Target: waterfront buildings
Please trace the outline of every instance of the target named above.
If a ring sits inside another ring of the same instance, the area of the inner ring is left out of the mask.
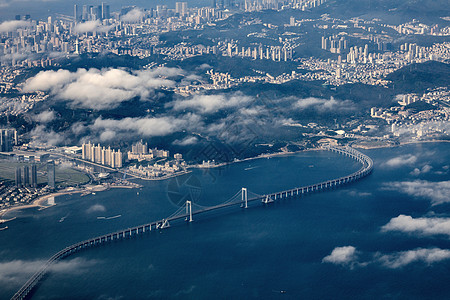
[[[145,160],[151,160],[154,158],[168,158],[169,156],[169,151],[157,149],[156,148],[152,149],[149,149],[147,143],[143,143],[142,139],[141,141],[137,142],[132,145],[132,150],[127,153],[128,159],[131,160],[136,160],[140,161]]]
[[[121,168],[123,164],[123,155],[119,148],[117,151],[108,147],[109,148],[101,147],[99,143],[97,146],[90,143],[83,143],[82,148],[82,159],[88,160],[97,163],[115,168]]]
[[[21,187],[22,185],[22,183],[21,168],[19,167],[16,168],[15,177],[15,183],[16,187]]]
[[[47,164],[47,170],[48,182],[48,186],[53,189],[55,188],[55,162],[53,161],[49,161]]]
[[[29,168],[28,166],[24,166],[23,184],[25,186],[29,186],[30,184],[30,175]]]
[[[31,186],[35,188],[37,187],[37,165],[35,164],[33,164],[31,168]]]

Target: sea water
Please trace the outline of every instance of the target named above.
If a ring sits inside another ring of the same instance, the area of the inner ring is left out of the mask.
[[[379,257],[386,255],[393,257],[409,250],[435,248],[450,249],[449,236],[425,236],[383,231],[382,226],[401,214],[415,217],[448,215],[448,204],[432,204],[433,198],[425,194],[415,195],[400,187],[399,183],[417,182],[430,184],[449,181],[450,144],[434,143],[361,151],[374,159],[375,169],[370,176],[358,182],[336,189],[270,204],[253,206],[247,210],[239,208],[195,216],[192,223],[178,225],[138,237],[79,252],[57,263],[33,293],[33,299],[159,299],[163,298],[184,299],[347,299],[352,298],[447,299],[450,294],[448,269],[450,260],[444,259],[431,263],[417,261],[395,268],[383,265]],[[181,207],[185,199],[192,200],[196,205],[209,206],[225,202],[243,187],[248,188],[250,194],[262,194],[305,185],[348,174],[357,170],[360,165],[349,158],[331,152],[313,151],[281,157],[258,159],[230,165],[219,169],[197,170],[183,177],[166,181],[142,182],[143,189],[113,189],[88,196],[70,195],[55,198],[56,206],[40,211],[32,209],[11,213],[8,218],[17,216],[0,235],[0,298],[8,298],[50,257],[59,250],[73,243],[102,234],[164,218]],[[323,261],[335,247],[356,247],[352,263],[332,263]]]

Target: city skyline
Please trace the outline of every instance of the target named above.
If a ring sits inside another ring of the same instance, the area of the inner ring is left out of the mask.
[[[394,297],[409,299],[447,299],[450,293],[446,271],[450,266],[448,196],[450,189],[450,10],[443,0],[325,0],[74,1],[0,0],[0,254],[0,298],[154,299],[189,298],[259,299],[279,297],[317,299],[373,299]]]

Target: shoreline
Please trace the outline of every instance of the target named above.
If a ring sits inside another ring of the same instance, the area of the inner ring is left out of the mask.
[[[233,164],[238,163],[255,160],[259,159],[276,157],[283,156],[291,155],[306,152],[315,151],[319,151],[322,149],[320,148],[308,148],[310,149],[306,149],[297,151],[283,152],[279,152],[267,154],[263,154],[253,157],[246,158],[237,160],[230,162],[222,163],[215,165],[202,167],[197,165],[198,166],[193,166],[189,168],[196,169],[211,169],[225,166]]]
[[[41,196],[34,200],[30,203],[25,205],[16,206],[8,208],[7,207],[4,211],[0,213],[0,218],[4,217],[7,214],[14,211],[23,209],[34,208],[40,208],[44,209],[55,205],[44,205],[42,204],[50,198],[69,194],[81,193],[83,191],[65,191],[57,192]]]
[[[374,149],[393,148],[402,146],[406,145],[417,144],[436,143],[450,143],[450,140],[425,140],[421,141],[414,141],[402,142],[398,144],[394,145],[387,145],[373,146],[355,145],[351,145],[351,147],[353,147],[357,149],[362,149],[369,150]]]
[[[38,207],[44,209],[55,205],[43,205],[43,203],[52,197],[56,197],[64,195],[69,195],[78,193],[87,195],[93,192],[99,192],[107,190],[111,188],[125,188],[132,189],[141,187],[140,185],[136,186],[128,185],[119,185],[111,186],[100,185],[98,186],[93,186],[82,189],[77,189],[64,190],[42,196],[34,200],[29,204],[7,208],[0,212],[0,219],[10,212],[23,209]],[[212,169],[230,165],[232,164],[266,158],[286,156],[304,152],[319,151],[322,149],[317,147],[318,148],[312,148],[290,152],[281,152],[266,154],[262,154],[257,156],[233,161],[205,167],[193,166],[187,168],[189,169]],[[366,146],[358,145],[350,145],[357,149],[371,150],[374,149],[393,148],[406,145],[428,143],[450,143],[450,140],[427,140],[423,141],[413,141],[405,142],[395,145]],[[191,173],[193,171],[186,171],[176,174],[174,174],[160,178],[143,178],[133,175],[134,179],[146,180],[147,181],[161,181]]]
[[[0,218],[2,218],[9,213],[15,211],[23,209],[35,208],[39,208],[41,210],[57,205],[56,204],[50,205],[44,205],[44,203],[53,197],[55,198],[59,196],[77,194],[77,193],[82,194],[86,193],[89,194],[97,192],[101,192],[109,189],[110,188],[127,188],[131,189],[134,188],[138,188],[141,186],[129,186],[125,185],[109,186],[100,185],[98,186],[92,186],[87,188],[81,189],[70,188],[48,194],[39,197],[28,204],[7,208],[0,212]]]
[[[193,172],[191,171],[185,171],[183,172],[177,173],[160,177],[154,178],[148,178],[144,177],[134,174],[127,174],[131,177],[135,177],[132,179],[138,179],[148,181],[161,181],[179,176]]]

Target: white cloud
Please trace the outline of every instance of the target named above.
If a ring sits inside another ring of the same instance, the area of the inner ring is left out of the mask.
[[[346,266],[349,266],[353,264],[357,261],[358,257],[357,252],[355,247],[351,246],[345,246],[343,247],[337,247],[333,250],[332,250],[331,254],[327,256],[322,259],[322,262],[329,263]]]
[[[101,24],[99,20],[95,20],[97,21],[88,21],[80,23],[77,24],[74,28],[74,32],[78,33],[95,32],[107,32],[111,30],[114,26],[105,26]]]
[[[352,197],[367,197],[372,196],[372,193],[368,192],[357,191],[355,190],[350,190],[352,191],[348,191],[348,194]]]
[[[30,136],[32,140],[31,144],[42,144],[52,146],[56,146],[61,144],[65,139],[65,138],[64,134],[56,133],[56,132],[52,130],[48,130],[44,125],[38,125],[30,132]]]
[[[395,168],[396,167],[400,167],[406,165],[411,165],[417,162],[417,157],[413,155],[409,154],[405,155],[399,156],[388,160],[382,164],[382,166]]]
[[[210,65],[206,63],[201,64],[200,66],[196,67],[197,70],[201,70],[210,69],[214,68]]]
[[[420,170],[419,168],[415,168],[412,172],[409,173],[414,176],[418,176],[422,174],[425,174],[430,172],[432,168],[432,166],[428,165],[423,166]]]
[[[438,205],[444,203],[450,202],[450,181],[433,182],[421,180],[417,180],[415,181],[409,181],[386,183],[385,186],[387,189],[392,190],[399,191],[415,197],[422,197],[431,201],[432,205]]]
[[[122,16],[121,15],[121,20],[125,22],[134,23],[139,22],[144,16],[145,15],[143,11],[138,8],[134,8],[126,14]]]
[[[95,120],[94,124],[90,126],[92,131],[104,133],[99,137],[104,141],[114,139],[119,135],[135,134],[146,137],[157,136],[163,136],[189,128],[194,127],[201,122],[198,116],[192,114],[188,114],[180,118],[170,117],[137,118],[125,118],[120,120],[106,119],[99,118]]]
[[[79,135],[85,132],[87,128],[84,124],[80,122],[75,122],[77,123],[72,124],[71,129],[72,133]]]
[[[153,92],[155,88],[166,86],[174,86],[174,81],[164,78],[181,74],[180,70],[167,68],[159,68],[154,70],[137,71],[131,73],[121,69],[102,69],[104,70],[92,69],[88,70],[80,69],[75,72],[70,72],[66,70],[50,71],[42,71],[25,83],[24,92],[45,91],[49,92],[58,99],[67,100],[71,101],[74,106],[99,110],[115,108],[122,102],[130,100],[135,97],[139,97],[142,99],[148,99]]]
[[[18,28],[22,28],[27,27],[31,25],[30,22],[26,21],[18,20],[13,20],[9,21],[6,21],[1,23],[0,26],[0,32],[13,32],[17,30]]]
[[[204,114],[208,114],[216,112],[222,109],[228,108],[245,106],[245,105],[254,100],[250,97],[240,94],[235,94],[231,96],[223,95],[197,95],[187,100],[178,100],[172,103],[174,109],[176,110],[193,109],[199,112]]]
[[[97,204],[93,205],[86,210],[86,212],[90,214],[90,213],[99,212],[105,212],[106,210],[105,206],[104,206],[100,204]]]
[[[450,259],[450,250],[445,249],[433,248],[420,248],[411,250],[384,255],[378,255],[376,260],[384,266],[388,268],[395,269],[404,267],[410,264],[419,262],[424,263],[430,265],[441,261]]]
[[[54,111],[48,110],[49,111],[44,111],[34,116],[33,117],[35,121],[42,123],[46,123],[50,122],[54,120],[56,116]]]
[[[299,99],[295,101],[292,108],[302,110],[309,108],[314,108],[320,111],[326,111],[335,110],[337,111],[354,110],[353,102],[349,100],[337,100],[332,97],[329,99],[324,99],[312,97],[310,97],[303,99]]]
[[[49,91],[53,89],[57,89],[70,82],[76,79],[76,77],[81,75],[81,74],[87,71],[83,69],[78,70],[77,73],[72,73],[67,70],[60,69],[57,71],[41,71],[35,76],[27,80],[23,89],[24,92],[45,91]]]
[[[183,146],[187,146],[195,144],[198,142],[198,138],[193,136],[189,136],[181,140],[176,140],[172,143],[175,145]]]
[[[5,285],[12,284],[16,285],[24,282],[33,274],[39,270],[45,265],[46,261],[42,260],[29,261],[17,260],[5,262],[0,262],[0,284]],[[69,274],[69,273],[73,274],[74,272],[78,274],[84,273],[86,269],[96,264],[97,262],[93,260],[87,260],[79,258],[69,260],[59,261],[50,266],[50,270],[53,272]]]
[[[393,269],[401,268],[414,263],[424,263],[428,265],[450,259],[450,250],[437,248],[419,248],[412,250],[403,251],[390,253],[391,254],[373,253],[366,253],[365,256],[369,257],[367,261],[361,261],[359,257],[361,253],[352,246],[347,246],[343,247],[336,247],[331,254],[323,258],[322,263],[330,263],[350,268],[359,267],[365,267],[369,265],[379,265],[386,268]]]
[[[410,216],[404,215],[400,215],[397,217],[392,219],[385,225],[380,229],[385,232],[392,231],[398,231],[406,233],[415,234],[422,236],[442,235],[446,235],[450,236],[450,218],[414,218]]]

